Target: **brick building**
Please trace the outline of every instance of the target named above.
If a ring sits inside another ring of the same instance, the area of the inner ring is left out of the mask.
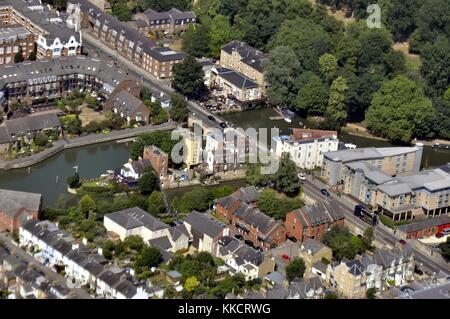
[[[14,57],[18,52],[22,52],[22,56],[24,60],[27,60],[31,52],[35,51],[35,36],[23,27],[10,27],[8,28],[0,28],[0,65],[5,64],[14,63]]]
[[[334,225],[344,225],[344,214],[337,204],[333,200],[330,204],[326,202],[307,206],[295,210],[287,214],[285,223],[287,231],[287,236],[300,242],[302,242],[308,239],[314,239],[321,240],[326,232]]]
[[[0,231],[10,231],[8,232],[18,231],[21,225],[29,219],[38,219],[41,217],[42,205],[42,195],[31,193],[0,189]]]
[[[188,11],[184,12],[179,10],[175,8],[169,10],[164,12],[156,12],[155,10],[149,9],[135,16],[136,20],[131,23],[135,23],[136,27],[140,32],[145,34],[149,32],[162,32],[166,35],[171,35],[177,31],[185,31],[189,25],[193,25],[196,21],[196,17],[194,11]]]
[[[137,30],[120,21],[115,17],[105,12],[86,0],[69,0],[67,9],[70,19],[75,25],[76,29],[83,29],[91,35],[116,52],[127,59],[134,64],[152,74],[159,79],[172,77],[172,68],[174,64],[182,61],[186,55],[185,53],[178,53],[168,48],[161,48],[157,46],[155,42],[151,40]]]
[[[143,158],[144,160],[148,160],[155,171],[157,176],[160,178],[164,178],[167,177],[168,167],[168,163],[169,159],[168,154],[164,152],[157,147],[153,145],[152,145],[145,147],[143,153]]]
[[[427,219],[409,224],[403,225],[397,227],[397,232],[402,235],[406,239],[415,239],[429,237],[434,236],[438,233],[447,228],[450,228],[450,215],[442,215],[431,219]]]
[[[126,90],[122,90],[110,96],[110,97],[104,106],[105,111],[110,111],[118,115],[129,123],[133,120],[139,123],[149,124],[150,111],[147,106],[138,98]]]

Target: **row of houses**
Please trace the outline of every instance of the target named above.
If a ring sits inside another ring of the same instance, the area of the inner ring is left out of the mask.
[[[370,206],[378,213],[390,217],[394,221],[411,220],[417,218],[423,218],[439,216],[450,212],[449,198],[450,194],[450,165],[445,165],[439,168],[420,171],[423,148],[423,144],[417,144],[413,147],[364,148],[351,150],[343,150],[325,153],[321,176],[328,184],[337,190],[357,200]]]
[[[174,64],[182,61],[186,55],[185,53],[178,53],[166,47],[158,47],[155,42],[151,40],[137,30],[120,21],[115,17],[105,12],[87,0],[74,0],[68,2],[67,11],[70,21],[78,31],[83,29],[104,44],[126,58],[137,66],[149,72],[159,79],[168,78],[172,77],[172,68]]]
[[[55,282],[45,274],[33,265],[13,254],[6,248],[0,245],[0,291],[7,292],[7,299],[69,299],[76,298],[76,295],[69,289],[59,283]]]
[[[81,34],[66,23],[66,16],[64,12],[59,12],[51,10],[39,0],[5,0],[0,3],[0,25],[4,26],[0,30],[0,65],[5,64],[14,63],[14,55],[21,51],[24,59],[28,59],[31,52],[36,52],[37,59],[50,58],[57,58],[65,56],[79,55],[81,52],[81,47],[82,43]]]
[[[162,12],[158,12],[152,9],[148,9],[141,13],[136,14],[133,20],[129,24],[140,32],[144,34],[144,35],[153,34],[157,32],[161,32],[167,36],[171,36],[175,32],[181,32],[186,31],[189,26],[196,24],[196,14],[192,11],[186,11],[184,12],[175,8],[170,9],[170,10]]]
[[[107,265],[107,260],[102,256],[98,254],[90,252],[84,244],[76,242],[72,236],[60,230],[56,225],[46,221],[29,220],[20,227],[19,232],[19,242],[21,247],[34,253],[34,256],[42,261],[44,265],[51,268],[55,266],[59,267],[63,267],[66,277],[77,285],[86,287],[90,289],[96,297],[100,298],[115,299],[148,299],[149,296],[144,287],[135,285],[130,275],[123,270],[117,267]]]

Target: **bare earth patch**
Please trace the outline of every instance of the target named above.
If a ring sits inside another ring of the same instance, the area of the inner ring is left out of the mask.
[[[406,59],[406,65],[408,69],[409,70],[414,71],[418,71],[420,68],[421,64],[421,60],[420,55],[410,53],[409,50],[409,42],[398,42],[393,45],[394,50],[402,52],[405,55]]]
[[[81,113],[80,113],[79,117],[82,123],[83,128],[84,127],[88,124],[93,121],[100,122],[104,120],[105,120],[105,116],[101,113],[97,112],[91,108],[87,107],[86,105],[82,105],[79,109]]]

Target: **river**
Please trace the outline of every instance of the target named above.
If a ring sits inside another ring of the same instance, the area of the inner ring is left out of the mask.
[[[289,128],[302,127],[300,123],[312,128],[315,126],[307,120],[299,117],[293,119],[291,124],[283,120],[270,120],[269,117],[278,116],[276,112],[269,108],[263,108],[265,109],[252,110],[241,112],[227,114],[222,116],[225,120],[232,123],[237,127],[246,129],[250,127],[259,128],[269,128],[276,127],[280,130],[280,134],[289,134]],[[436,150],[429,146],[424,146],[424,150],[422,158],[422,167],[427,168],[436,167],[450,163],[450,151],[440,150]],[[340,133],[339,136],[340,141],[357,145],[357,147],[385,147],[394,146],[385,140],[373,139],[359,136],[351,135],[347,133]],[[270,134],[270,130],[268,130],[268,134]]]
[[[57,202],[60,195],[64,195],[67,201],[74,197],[67,192],[67,188],[66,179],[75,173],[74,167],[78,165],[78,170],[82,179],[95,178],[109,170],[118,168],[128,160],[128,145],[114,142],[108,142],[100,144],[65,150],[46,160],[29,168],[11,170],[5,171],[0,169],[0,188],[39,193],[43,193],[44,206],[52,205]]]
[[[113,142],[100,144],[65,150],[49,159],[30,168],[5,171],[0,170],[0,188],[42,193],[44,197],[44,205],[49,206],[57,202],[59,196],[64,195],[67,201],[72,200],[73,196],[68,194],[66,188],[66,179],[75,173],[74,166],[78,165],[79,173],[82,179],[95,178],[109,170],[118,168],[128,160],[128,144],[120,144]],[[247,127],[265,128],[278,127],[282,134],[288,134],[291,127],[300,127],[300,122],[310,125],[306,120],[299,118],[294,119],[291,124],[281,120],[273,121],[268,118],[277,115],[272,109],[253,110],[239,113],[234,113],[222,116],[225,120],[233,122],[236,127],[249,128]],[[439,166],[450,162],[450,151],[441,151],[435,150],[428,146],[424,146],[422,165],[425,168]],[[390,146],[391,144],[385,141],[344,134],[338,136],[343,142],[355,144],[359,147],[375,146],[374,147]],[[169,197],[180,196],[184,192],[192,188],[187,188],[168,191]],[[241,182],[236,182],[234,186],[242,186]]]

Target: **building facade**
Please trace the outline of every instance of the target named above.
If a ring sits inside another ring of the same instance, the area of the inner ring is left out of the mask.
[[[42,195],[38,194],[8,190],[4,189],[0,189],[0,231],[14,232],[19,230],[20,226],[30,219],[38,219],[41,217],[42,209]]]

